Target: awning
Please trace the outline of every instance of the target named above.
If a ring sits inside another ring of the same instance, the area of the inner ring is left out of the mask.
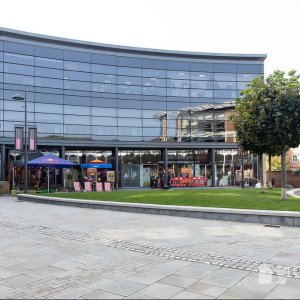
[[[112,164],[102,163],[95,163],[97,164],[93,163],[95,164],[91,163],[87,163],[89,164],[81,164],[80,167],[83,168],[109,168],[107,169],[112,168]]]

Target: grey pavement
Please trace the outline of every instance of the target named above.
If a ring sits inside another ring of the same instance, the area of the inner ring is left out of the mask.
[[[140,214],[104,210],[52,205],[18,201],[15,197],[0,196],[0,299],[76,299],[241,299],[263,299],[300,299],[300,229],[296,227],[267,227],[262,224],[244,223],[196,219],[168,216]]]

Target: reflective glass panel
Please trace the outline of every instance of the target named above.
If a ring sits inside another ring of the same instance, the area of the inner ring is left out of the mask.
[[[35,66],[45,67],[50,68],[63,69],[63,62],[62,60],[47,58],[39,57],[35,57]]]
[[[96,125],[111,126],[117,126],[117,118],[113,117],[92,117],[92,125]]]

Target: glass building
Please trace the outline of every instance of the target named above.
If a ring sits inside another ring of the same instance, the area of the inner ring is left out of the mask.
[[[116,187],[147,187],[150,183],[150,176],[176,177],[182,176],[183,170],[190,176],[205,176],[205,185],[218,186],[227,186],[240,185],[240,177],[238,173],[241,169],[242,159],[238,152],[234,129],[229,119],[234,107],[234,100],[252,78],[263,74],[265,54],[230,54],[202,53],[148,49],[108,45],[40,35],[0,28],[0,102],[1,180],[10,180],[12,161],[19,159],[21,155],[14,150],[15,127],[24,125],[24,102],[13,100],[12,97],[17,94],[26,95],[28,112],[28,125],[37,128],[39,151],[53,153],[76,163],[86,163],[94,159],[100,159],[111,164],[116,174]],[[245,169],[249,171],[249,177],[255,177],[256,161],[250,156],[245,158]]]

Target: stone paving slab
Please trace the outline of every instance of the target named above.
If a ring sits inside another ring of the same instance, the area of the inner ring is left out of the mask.
[[[214,220],[191,219],[169,216],[142,214],[51,205],[16,201],[16,198],[1,196],[0,201],[0,254],[0,299],[24,298],[29,299],[60,299],[64,298],[85,299],[149,299],[153,298],[178,299],[292,298],[299,299],[300,278],[297,277],[300,266],[300,259],[297,251],[300,247],[300,230],[294,227],[269,228],[259,224],[236,223]],[[281,259],[280,263],[274,260]],[[12,246],[18,244],[16,248]],[[15,260],[15,264],[10,263]]]

